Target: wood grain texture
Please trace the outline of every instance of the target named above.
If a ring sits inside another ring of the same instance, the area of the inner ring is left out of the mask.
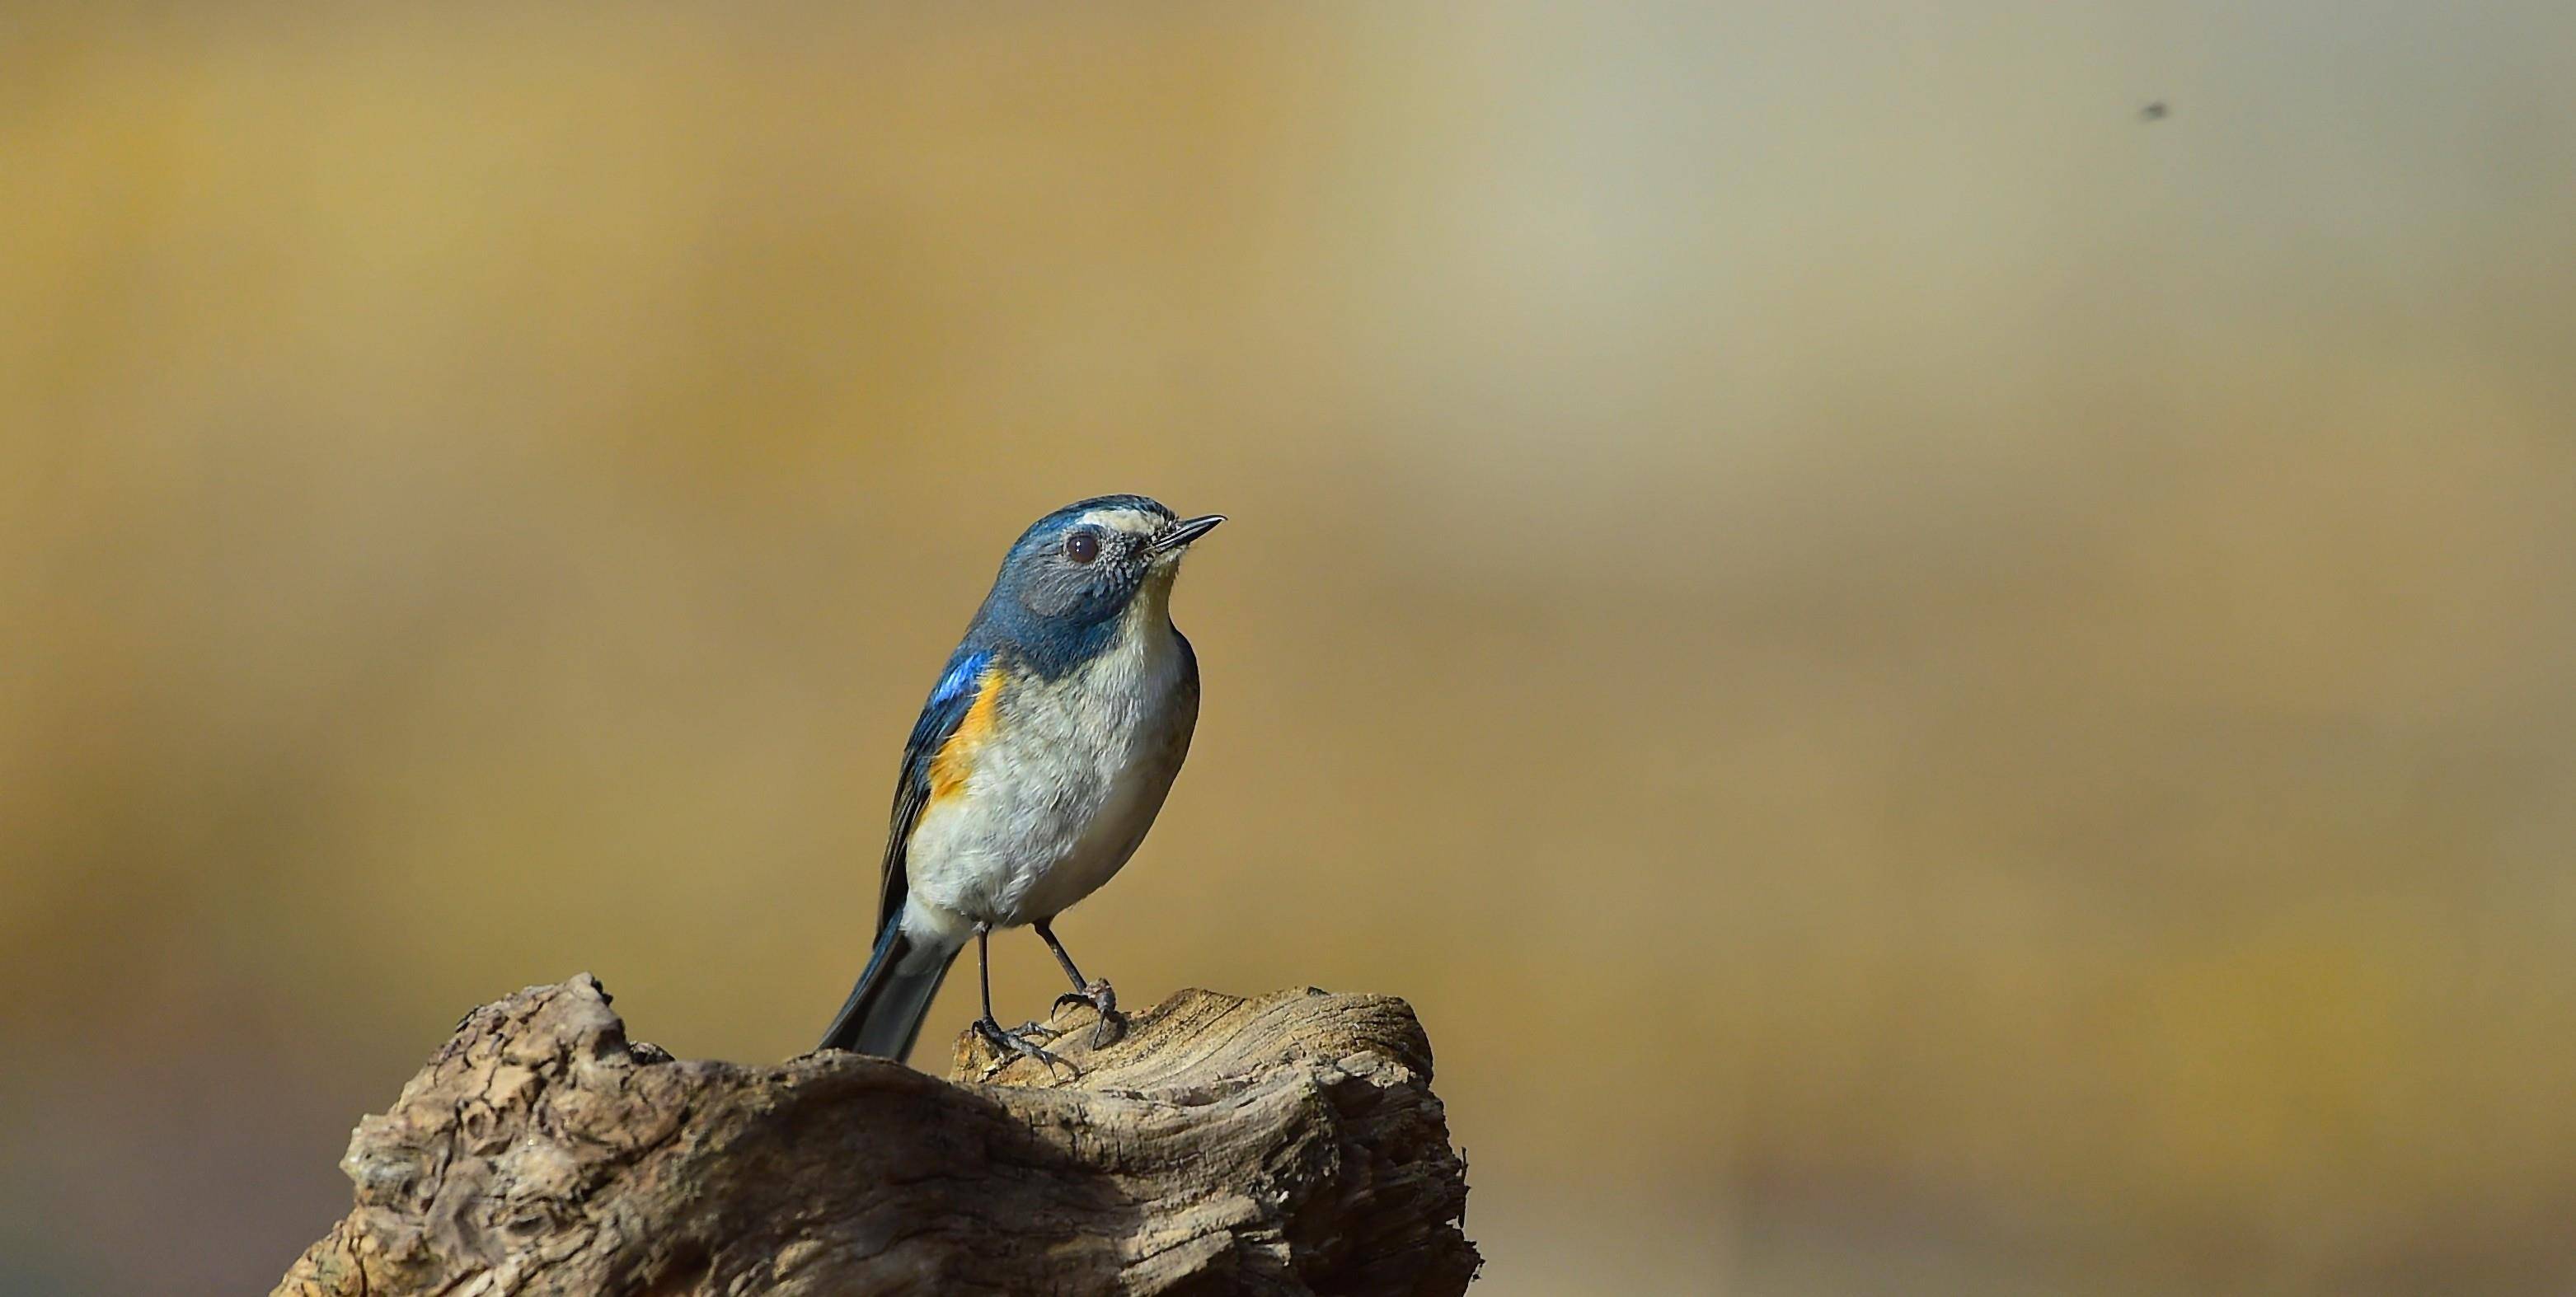
[[[275,1291],[299,1297],[417,1294],[844,1294],[977,1292],[1059,1294],[1459,1294],[1479,1263],[1463,1232],[1465,1174],[1430,1086],[1430,1047],[1410,1008],[1395,998],[1287,990],[1250,1000],[1188,990],[1136,1019],[1120,1040],[1093,1050],[1088,1006],[1061,1008],[1055,1047],[1072,1068],[993,1058],[971,1035],[960,1037],[952,1079],[941,1080],[884,1060],[829,1052],[766,1067],[680,1060],[629,1040],[598,981],[532,987],[474,1012],[386,1113],[361,1120],[342,1165],[356,1186],[356,1208],[296,1263]]]

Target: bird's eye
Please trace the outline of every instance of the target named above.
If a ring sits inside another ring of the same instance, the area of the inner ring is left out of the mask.
[[[1064,541],[1064,554],[1076,564],[1089,564],[1098,557],[1100,550],[1100,536],[1094,531],[1087,528],[1074,531]]]

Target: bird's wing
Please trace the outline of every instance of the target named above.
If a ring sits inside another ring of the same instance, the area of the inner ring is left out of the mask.
[[[879,930],[899,921],[907,890],[906,860],[909,840],[926,806],[964,776],[960,734],[971,743],[988,731],[1000,680],[991,652],[960,646],[929,697],[908,739],[894,796],[889,833],[883,861]],[[970,727],[970,714],[981,718]]]

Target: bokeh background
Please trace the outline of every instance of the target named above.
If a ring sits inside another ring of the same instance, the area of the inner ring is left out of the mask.
[[[2118,4],[1151,7],[7,5],[0,19],[0,1292],[259,1292],[348,1204],[336,1157],[469,1007],[525,984],[596,971],[638,1034],[684,1054],[770,1061],[807,1049],[864,955],[889,780],[912,713],[1017,528],[1073,497],[1128,489],[1236,519],[1194,557],[1176,601],[1208,676],[1196,753],[1154,838],[1064,935],[1138,1005],[1189,985],[1400,992],[1430,1026],[1493,1293],[2519,1293],[2576,1283],[2576,12],[2563,4]],[[1028,1014],[1057,988],[1043,949],[1002,942],[998,993]],[[971,1011],[957,978],[933,1019],[929,1057]]]

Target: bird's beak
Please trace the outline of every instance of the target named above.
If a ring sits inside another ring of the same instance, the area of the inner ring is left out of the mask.
[[[1148,544],[1148,551],[1157,556],[1175,553],[1185,548],[1227,519],[1222,515],[1208,515],[1176,521],[1156,534]]]

